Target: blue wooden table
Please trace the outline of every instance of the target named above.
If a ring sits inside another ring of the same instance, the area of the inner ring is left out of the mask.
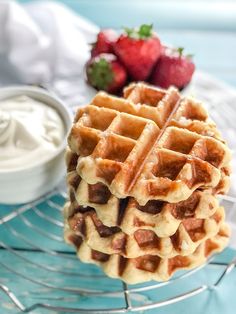
[[[187,52],[194,54],[194,59],[198,69],[206,71],[236,87],[236,2],[206,1],[140,1],[136,0],[130,1],[109,1],[65,0],[60,2],[66,4],[74,10],[90,19],[102,27],[113,27],[118,28],[123,25],[130,26],[138,25],[144,22],[153,22],[162,40],[176,46],[186,47]],[[209,314],[233,314],[236,307],[235,289],[236,285],[236,271],[230,276],[215,293],[207,292],[185,302],[170,306],[166,309],[153,310],[147,313],[161,313],[161,314],[186,312],[190,314],[204,313]],[[94,298],[90,301],[84,296],[79,295],[74,299],[62,291],[55,296],[48,287],[37,289],[34,283],[29,283],[34,295],[25,292],[25,283],[9,270],[0,266],[0,279],[18,293],[26,305],[30,305],[33,301],[46,299],[60,302],[60,297],[67,295],[69,303],[75,304],[78,302],[85,306],[86,302],[90,302],[95,309],[98,299]],[[29,254],[34,254],[33,258],[36,265],[31,272],[37,280],[41,275],[50,285],[61,278],[54,278],[51,272],[44,270],[43,274],[37,270],[37,263],[45,263],[44,256],[37,252],[37,247],[44,243],[44,236],[38,234],[37,238],[31,239],[27,230],[21,230],[24,236],[30,240],[34,240],[36,247],[34,253],[25,253],[25,257],[29,259]],[[212,283],[222,270],[218,268],[207,268],[202,270],[199,276],[191,281],[185,280],[181,285],[181,289],[204,282],[206,278]],[[26,277],[28,273],[27,264],[22,259],[17,261],[15,265],[11,265],[11,256],[0,250],[0,262],[6,263],[17,272],[23,272]],[[23,240],[9,230],[1,228],[0,239],[4,237],[4,241],[21,249]],[[8,299],[0,293],[0,314],[19,313],[11,305]],[[230,261],[236,252],[228,248],[219,259],[226,261]],[[94,267],[92,270],[95,280],[99,282],[101,288],[107,283],[100,277],[101,273]],[[170,289],[166,288],[160,295],[160,299],[166,294],[179,292],[180,287],[176,285]],[[33,224],[38,217],[35,213],[27,212],[23,218]],[[61,252],[67,251],[68,247],[58,240],[56,249]],[[22,229],[26,227],[21,217],[21,222],[12,220],[9,227],[14,229],[15,225],[22,223]],[[109,289],[116,289],[121,284],[117,281],[109,281]],[[54,234],[60,238],[61,228],[54,226]],[[57,267],[66,270],[68,265],[64,265],[62,257]],[[45,226],[42,221],[42,227],[47,232],[52,226],[49,221]],[[50,257],[48,262],[49,266],[55,266],[53,257]],[[1,205],[0,210],[1,215],[6,214],[6,208]],[[32,313],[50,313],[45,310],[39,309]],[[109,306],[119,301],[111,298]],[[39,207],[40,212],[45,213],[47,208]],[[82,265],[80,269],[86,274],[86,266]],[[58,211],[50,214],[58,218]],[[146,294],[147,301],[154,296]],[[55,244],[52,240],[51,245],[55,250]],[[64,200],[57,199],[58,204]],[[73,280],[68,283],[73,286]],[[139,295],[135,301],[139,302]]]

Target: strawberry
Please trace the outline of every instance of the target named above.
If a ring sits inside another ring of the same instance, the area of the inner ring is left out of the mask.
[[[173,49],[167,47],[162,50],[162,53],[154,69],[150,80],[152,84],[159,86],[163,88],[167,88],[171,85],[173,85],[180,89],[184,88],[190,81],[195,70],[195,66],[190,55],[185,57],[183,54],[183,48]]]
[[[130,76],[134,80],[146,80],[149,76],[151,72],[153,67],[157,61],[160,55],[161,51],[161,46],[159,38],[153,33],[152,29],[152,25],[145,25],[141,25],[139,29],[133,29],[125,28],[125,33],[120,35],[117,41],[113,45],[114,51],[115,53],[126,68]]]
[[[101,31],[100,31],[97,36],[97,41],[92,45],[91,56],[93,57],[101,53],[112,53],[113,51],[113,49],[112,44],[116,41],[117,37],[117,35],[115,31],[111,29],[106,29]]]
[[[88,82],[94,87],[99,90],[103,90],[107,91],[111,93],[118,93],[125,84],[127,79],[127,74],[125,69],[122,64],[118,61],[116,55],[104,53],[94,57],[87,63],[86,70]]]

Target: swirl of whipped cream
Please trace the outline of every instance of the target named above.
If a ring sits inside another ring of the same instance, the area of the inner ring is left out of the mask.
[[[11,121],[10,114],[7,112],[5,112],[0,109],[0,146],[3,143],[10,137],[11,133]]]
[[[4,100],[0,102],[0,170],[6,171],[25,168],[34,165],[53,154],[64,138],[65,134],[64,124],[60,116],[56,110],[40,102],[25,96],[19,96],[11,99]]]

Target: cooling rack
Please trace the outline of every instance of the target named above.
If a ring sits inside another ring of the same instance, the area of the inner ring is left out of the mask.
[[[14,306],[19,312],[30,313],[36,310],[50,310],[59,313],[118,313],[139,312],[159,308],[194,297],[208,290],[214,292],[230,272],[234,271],[236,264],[236,259],[231,256],[231,260],[222,257],[222,253],[209,260],[202,266],[190,271],[180,272],[169,281],[161,283],[150,283],[138,285],[127,285],[121,281],[106,277],[100,269],[94,265],[84,264],[78,261],[73,248],[65,244],[63,238],[63,228],[62,207],[65,201],[66,195],[64,186],[60,186],[52,192],[32,203],[16,206],[10,206],[0,205],[0,292],[6,306],[6,312]],[[235,100],[228,98],[224,104],[216,92],[214,100],[210,94],[210,98],[205,100],[208,104],[208,109],[212,117],[216,122],[230,146],[235,152],[235,135],[236,107],[231,105]],[[222,202],[226,209],[228,218],[235,221],[236,199],[236,192],[232,189],[229,196],[222,197]],[[202,90],[202,94],[209,95],[209,91]],[[204,85],[197,87],[204,89]],[[206,272],[208,277],[206,282]]]
[[[94,265],[85,265],[79,262],[71,249],[64,245],[62,235],[63,231],[62,210],[66,195],[64,191],[56,190],[33,203],[16,208],[8,214],[0,218],[1,238],[0,242],[1,248],[1,256],[0,265],[9,275],[8,284],[0,284],[0,288],[17,308],[23,312],[31,312],[38,308],[42,308],[59,312],[74,313],[125,313],[131,311],[136,312],[165,306],[197,295],[209,289],[215,288],[220,284],[227,274],[231,272],[236,264],[236,259],[228,263],[219,262],[212,260],[202,266],[190,271],[183,272],[167,282],[132,286],[127,285],[121,281],[108,278]],[[168,286],[179,284],[181,280],[191,277],[204,267],[217,267],[221,269],[219,277],[211,284],[202,284],[188,291],[158,301],[146,302],[145,293],[158,291]],[[20,299],[28,299],[29,295],[27,292],[39,294],[42,300],[31,304],[26,304]],[[116,298],[117,306],[106,308],[107,301],[111,298]],[[225,197],[223,201],[235,207],[236,199],[232,197]],[[84,307],[78,306],[68,306],[68,299],[70,304],[77,303],[85,304]],[[17,283],[24,289],[23,293],[14,287]],[[46,298],[49,291],[51,296],[51,302]],[[48,302],[43,301],[44,297]]]

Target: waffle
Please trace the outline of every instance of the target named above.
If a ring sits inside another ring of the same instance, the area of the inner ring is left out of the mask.
[[[64,213],[66,221],[71,229],[78,235],[82,236],[85,241],[90,248],[95,249],[103,253],[110,254],[119,254],[128,258],[134,258],[148,254],[155,255],[162,257],[173,257],[177,255],[188,255],[194,252],[198,245],[205,240],[214,236],[217,234],[224,218],[224,209],[219,207],[213,215],[207,219],[202,219],[190,218],[182,220],[176,232],[173,236],[160,238],[151,230],[137,229],[133,234],[128,235],[121,231],[120,227],[107,227],[99,220],[94,209],[90,207],[84,207],[79,205],[75,208],[70,203],[67,203],[64,209]]]
[[[213,123],[209,120],[204,109],[199,105],[193,105],[193,101],[182,99],[176,90],[172,88],[166,91],[140,84],[136,84],[126,89],[125,94],[126,99],[113,97],[99,92],[88,106],[79,110],[68,139],[69,148],[79,156],[77,167],[78,174],[89,184],[101,182],[107,185],[112,194],[119,198],[124,198],[130,196],[134,197],[140,205],[144,205],[150,200],[161,200],[174,203],[187,199],[197,189],[215,189],[224,176],[229,173],[229,166],[230,154],[228,148],[223,142]],[[226,191],[221,189],[222,194]]]
[[[125,89],[123,98],[114,97],[100,91],[88,106],[78,110],[68,140],[69,147],[66,153],[67,173],[67,181],[69,193],[69,201],[64,207],[65,223],[65,241],[75,245],[80,259],[84,262],[99,264],[110,277],[119,278],[129,283],[136,283],[151,280],[168,280],[177,269],[189,269],[202,264],[212,253],[221,251],[226,244],[229,236],[228,228],[224,223],[224,209],[219,206],[216,196],[227,192],[229,185],[230,165],[230,153],[215,125],[209,118],[202,104],[189,97],[182,98],[175,88],[164,90],[136,82]]]
[[[72,244],[76,247],[77,254],[81,261],[87,263],[92,263],[101,266],[105,273],[112,278],[119,278],[130,284],[134,284],[152,280],[161,281],[167,281],[177,270],[190,269],[202,265],[210,255],[216,252],[220,252],[227,245],[229,234],[228,226],[224,224],[221,227],[217,235],[205,241],[198,246],[194,253],[188,256],[176,256],[172,258],[161,258],[157,256],[150,255],[146,255],[136,258],[128,259],[117,254],[110,255],[102,253],[96,250],[92,250],[83,240],[79,235],[77,235],[66,226],[65,233],[65,239],[67,243]]]
[[[180,99],[180,95],[176,88],[171,87],[167,90],[149,87],[148,85],[141,83],[136,84],[132,84],[124,90],[124,98],[112,97],[104,92],[99,92],[96,97],[92,100],[91,104],[96,106],[114,110],[120,112],[124,112],[136,116],[151,120],[155,122],[159,129],[163,127],[166,121],[173,110],[176,104]],[[78,115],[75,120],[76,122],[78,119]],[[131,94],[131,88],[133,92]]]
[[[217,130],[215,123],[210,119],[206,110],[201,103],[190,97],[185,97],[187,98],[182,99],[178,109],[176,111],[168,123],[168,125],[176,126],[180,128],[184,128],[197,133],[204,135],[213,137],[218,139],[222,141],[221,133]],[[155,108],[157,102],[158,102],[156,93],[161,91],[142,83],[133,83],[124,89],[124,98],[128,99],[135,104],[142,104],[147,103]],[[164,117],[164,122],[165,122],[169,115],[168,116],[168,112]],[[152,119],[152,116],[148,117]],[[151,97],[151,100],[148,99]]]
[[[119,199],[110,193],[106,185],[99,183],[92,185],[86,183],[76,172],[76,168],[78,156],[68,149],[66,153],[67,173],[67,181],[70,192],[70,200],[75,209],[79,204],[86,207],[90,207],[94,208],[99,218],[105,226],[119,226],[121,230],[127,234],[132,234],[137,230],[141,228],[151,230],[159,237],[168,237],[174,234],[178,228],[182,220],[188,218],[194,218],[203,219],[208,218],[214,214],[218,206],[217,200],[211,193],[204,191],[195,191],[187,200],[174,204],[154,200],[150,201],[144,206],[140,206],[134,198]]]

